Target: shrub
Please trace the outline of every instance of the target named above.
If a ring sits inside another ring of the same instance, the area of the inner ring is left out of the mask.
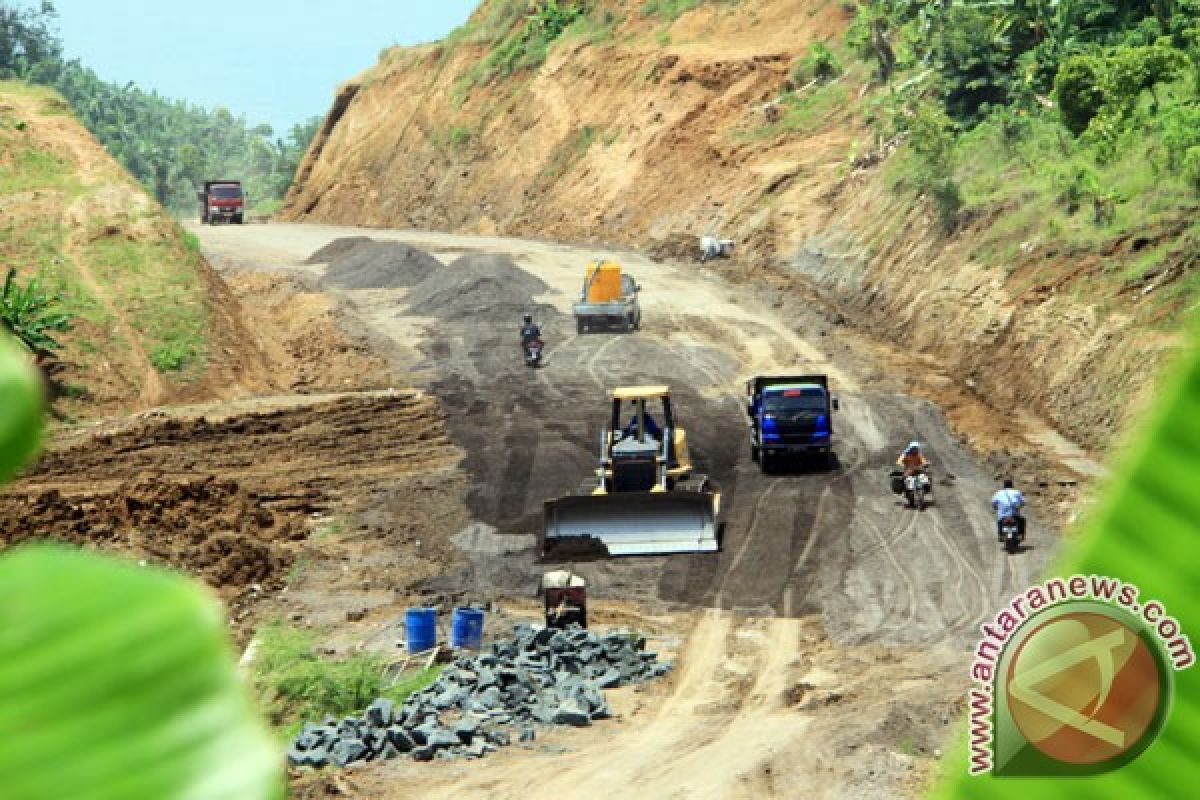
[[[60,350],[61,344],[50,334],[71,330],[71,316],[60,309],[61,295],[44,293],[36,276],[23,287],[16,281],[16,269],[10,267],[0,293],[0,319],[6,328],[34,354],[44,355]]]
[[[806,55],[796,60],[792,67],[790,75],[792,82],[798,86],[814,80],[821,81],[831,80],[842,74],[844,67],[833,51],[825,43],[818,42],[811,45]]]
[[[1102,60],[1090,54],[1070,57],[1062,63],[1055,78],[1054,93],[1065,126],[1075,135],[1081,135],[1104,105],[1105,97],[1101,84],[1104,70]]]
[[[378,654],[360,653],[336,660],[319,658],[316,652],[317,636],[309,631],[299,630],[277,622],[259,629],[259,647],[255,665],[255,682],[271,720],[276,726],[293,727],[302,721],[318,719],[327,713],[339,716],[360,711],[381,695],[400,703],[410,694],[432,683],[441,668],[435,667],[415,675],[393,686],[385,680],[385,660]]]

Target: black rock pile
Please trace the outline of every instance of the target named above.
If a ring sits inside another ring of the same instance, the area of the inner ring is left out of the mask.
[[[670,663],[658,662],[656,653],[645,651],[645,640],[629,634],[611,633],[603,636],[575,627],[565,630],[537,629],[524,625],[515,627],[513,638],[493,643],[477,657],[461,657],[445,668],[433,684],[411,695],[398,707],[384,697],[374,701],[361,717],[326,718],[318,725],[306,724],[288,748],[289,764],[314,767],[343,766],[358,761],[395,758],[405,753],[418,761],[457,757],[478,758],[517,739],[522,742],[535,740],[537,725],[585,726],[611,715],[602,689],[646,681],[669,672]]]

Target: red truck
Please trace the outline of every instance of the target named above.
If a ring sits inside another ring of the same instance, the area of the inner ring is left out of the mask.
[[[196,192],[201,205],[201,221],[205,224],[215,224],[222,221],[243,224],[246,200],[240,181],[230,180],[205,181],[203,189]]]

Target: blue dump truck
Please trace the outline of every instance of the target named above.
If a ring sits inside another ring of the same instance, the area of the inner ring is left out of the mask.
[[[747,412],[750,418],[752,458],[758,462],[763,472],[769,472],[773,462],[778,456],[814,454],[822,459],[827,467],[834,467],[832,412],[839,408],[838,399],[830,394],[827,375],[790,375],[786,376],[758,376],[746,382]]]

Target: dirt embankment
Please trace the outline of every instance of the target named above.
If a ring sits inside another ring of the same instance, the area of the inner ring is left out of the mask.
[[[883,175],[886,158],[850,158],[873,138],[862,122],[868,70],[853,68],[796,114],[779,103],[793,61],[815,41],[840,42],[852,15],[838,1],[754,0],[737,4],[703,3],[671,22],[615,2],[601,4],[616,14],[611,36],[563,36],[540,68],[479,84],[474,77],[490,46],[480,42],[496,3],[484,2],[465,34],[435,45],[387,51],[377,66],[345,84],[287,199],[283,219],[542,236],[559,240],[618,242],[679,259],[691,255],[697,236],[712,233],[737,239],[736,258],[719,266],[727,277],[803,297],[814,283],[846,319],[892,341],[956,384],[956,391],[978,394],[1008,412],[1032,410],[1087,446],[1102,448],[1138,406],[1174,336],[1155,330],[1154,309],[1133,286],[1095,292],[1097,274],[1137,252],[1138,242],[1111,242],[1092,252],[1059,252],[1036,241],[1004,241],[1020,257],[1005,269],[987,268],[973,258],[996,220],[968,219],[954,235],[941,231],[926,205],[893,193]],[[798,96],[818,91],[800,85]]]
[[[11,265],[21,285],[37,279],[45,292],[61,294],[62,308],[72,316],[72,330],[56,335],[63,348],[44,361],[58,418],[69,421],[175,402],[227,398],[248,390],[260,390],[274,386],[266,361],[243,322],[239,304],[172,217],[135,182],[73,116],[64,100],[51,90],[15,82],[0,82],[0,281]]]
[[[0,545],[9,546],[25,540],[51,538],[133,555],[196,573],[230,600],[254,585],[256,594],[281,588],[289,565],[318,520],[352,510],[414,479],[424,480],[452,466],[460,457],[445,435],[436,401],[417,392],[384,392],[328,396],[260,398],[232,406],[197,407],[110,422],[97,430],[82,430],[47,451],[26,477],[0,491]],[[391,534],[404,531],[405,525],[389,525]]]

